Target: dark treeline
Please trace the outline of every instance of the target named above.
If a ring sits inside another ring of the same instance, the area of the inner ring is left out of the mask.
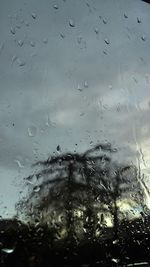
[[[150,263],[150,255],[149,251],[150,247],[150,235],[146,228],[149,228],[150,218],[147,218],[146,225],[140,218],[130,223],[130,224],[123,222],[119,224],[119,238],[114,240],[109,234],[106,239],[92,240],[93,242],[79,243],[64,241],[61,243],[53,243],[54,239],[53,233],[47,224],[31,224],[23,224],[22,222],[15,220],[0,220],[0,266],[5,267],[5,266],[26,267],[33,267],[68,266],[80,267],[89,266],[131,266],[131,264],[145,262]],[[141,266],[150,266],[148,265],[138,265]],[[137,229],[134,232],[133,229]]]

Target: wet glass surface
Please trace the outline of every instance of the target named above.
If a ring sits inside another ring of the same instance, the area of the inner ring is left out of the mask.
[[[0,171],[1,175],[0,190],[0,214],[1,222],[0,247],[1,265],[10,266],[12,254],[18,253],[18,243],[23,247],[37,238],[37,233],[41,233],[38,243],[49,242],[52,248],[66,244],[66,252],[70,242],[78,250],[74,253],[83,255],[92,243],[93,251],[103,251],[103,260],[93,258],[93,263],[82,262],[81,266],[104,266],[130,266],[141,255],[139,262],[144,266],[149,260],[149,250],[150,244],[149,233],[150,185],[149,181],[150,169],[149,151],[150,147],[150,125],[149,121],[150,109],[150,35],[149,31],[150,19],[150,8],[149,1],[97,0],[69,0],[45,1],[34,0],[28,1],[18,0],[10,1],[6,0],[0,3],[0,142]],[[33,255],[28,255],[29,261],[22,265],[15,266],[48,266],[46,262],[41,263],[36,257],[39,247]],[[130,255],[130,251],[139,251],[135,257]],[[16,237],[16,227],[21,228]],[[57,255],[58,251],[52,254],[51,259]],[[7,238],[12,240],[7,244]],[[122,260],[118,255],[122,253]],[[126,245],[127,239],[130,247]],[[76,261],[75,266],[80,266]],[[30,242],[26,243],[30,236]],[[74,259],[75,255],[69,258]]]

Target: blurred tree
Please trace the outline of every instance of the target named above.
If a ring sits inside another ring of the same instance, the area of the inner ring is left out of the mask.
[[[140,184],[138,180],[138,173],[136,167],[132,165],[126,166],[121,165],[114,162],[111,155],[117,151],[113,149],[110,144],[99,144],[94,147],[81,154],[75,153],[60,154],[57,156],[50,157],[45,161],[41,161],[35,164],[35,166],[40,166],[40,171],[26,178],[27,181],[31,181],[35,177],[39,184],[33,187],[33,189],[24,203],[24,209],[29,217],[29,210],[32,210],[32,213],[36,219],[47,221],[50,225],[53,222],[58,231],[66,229],[68,239],[72,242],[72,240],[76,239],[76,228],[77,220],[75,217],[75,211],[79,212],[81,209],[83,213],[82,220],[83,221],[81,232],[84,230],[85,236],[88,240],[94,240],[97,227],[99,222],[98,213],[101,213],[101,226],[104,225],[104,214],[109,211],[112,215],[114,228],[114,235],[116,239],[118,228],[118,220],[120,212],[118,206],[118,201],[125,197],[128,198],[134,191],[138,192],[138,197],[137,202],[142,202],[142,197]],[[18,207],[22,207],[22,203],[20,200]],[[42,181],[40,182],[41,177]]]

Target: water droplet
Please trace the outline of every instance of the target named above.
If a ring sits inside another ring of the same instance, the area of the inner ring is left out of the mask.
[[[31,41],[30,44],[32,47],[35,47],[35,42],[33,41]]]
[[[46,126],[50,127],[51,123],[49,115],[47,115],[46,118]]]
[[[61,149],[59,144],[56,149],[58,151],[56,152],[61,152]]]
[[[118,242],[117,238],[116,240],[113,240],[113,244],[117,244]]]
[[[144,35],[141,37],[142,41],[146,41],[146,36]]]
[[[19,168],[24,168],[24,167],[19,160],[15,160],[15,161],[17,164]]]
[[[83,89],[80,84],[78,84],[77,88],[81,93],[83,90]]]
[[[107,24],[107,19],[103,18],[103,23],[106,24]]]
[[[105,50],[103,50],[103,54],[107,55],[107,51]]]
[[[14,35],[15,35],[16,31],[14,27],[11,27],[10,32]]]
[[[8,254],[10,254],[14,252],[15,248],[15,247],[11,248],[3,248],[2,251]]]
[[[36,134],[37,130],[36,126],[32,126],[28,127],[28,134],[30,137],[34,137]]]
[[[65,37],[66,36],[62,33],[60,33],[61,38],[64,39]]]
[[[138,16],[137,19],[137,23],[141,23],[141,20]]]
[[[22,47],[24,43],[24,41],[23,40],[19,40],[18,43],[19,46]]]
[[[124,14],[124,18],[128,18],[128,16],[125,12]]]
[[[33,184],[31,185],[36,184],[37,180],[37,179],[36,175],[31,175],[28,177],[24,179],[26,180],[28,184]]]
[[[44,38],[43,41],[44,44],[47,44],[48,42],[48,38]]]
[[[57,10],[58,10],[58,5],[56,4],[52,7]]]
[[[40,190],[41,189],[40,186],[35,186],[33,190],[34,192],[38,193]]]
[[[88,82],[86,81],[84,81],[84,87],[87,88],[88,88]]]
[[[13,63],[17,60],[17,56],[15,54],[12,58],[12,63]]]
[[[119,263],[119,259],[113,258],[112,257],[112,262]]]
[[[31,14],[31,15],[33,19],[36,19],[37,17],[38,16],[34,13]]]
[[[75,27],[75,23],[73,19],[70,19],[69,22],[70,27]]]
[[[110,42],[107,38],[103,40],[105,41],[105,42],[108,46],[110,43]]]
[[[56,125],[57,124],[53,121],[51,119],[48,113],[47,117],[46,126],[51,127],[49,126],[55,127]]]
[[[97,35],[99,33],[99,29],[96,27],[94,30]]]
[[[20,67],[25,66],[25,64],[26,64],[24,60],[22,60],[19,58],[17,58],[17,62]]]

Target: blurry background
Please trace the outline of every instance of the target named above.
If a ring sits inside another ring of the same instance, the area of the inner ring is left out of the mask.
[[[139,0],[54,0],[15,0],[11,1],[6,0],[0,2],[0,215],[5,218],[15,215],[15,204],[26,192],[26,188],[23,187],[24,177],[32,172],[31,165],[38,160],[43,160],[53,153],[59,145],[62,152],[72,151],[82,152],[99,142],[110,142],[112,146],[118,149],[114,159],[120,162],[140,164],[142,171],[145,175],[144,180],[147,186],[146,197],[146,203],[150,207],[148,183],[150,171],[149,151],[150,147],[150,124],[149,120],[150,112],[150,35],[149,27],[150,23],[150,5]]]

